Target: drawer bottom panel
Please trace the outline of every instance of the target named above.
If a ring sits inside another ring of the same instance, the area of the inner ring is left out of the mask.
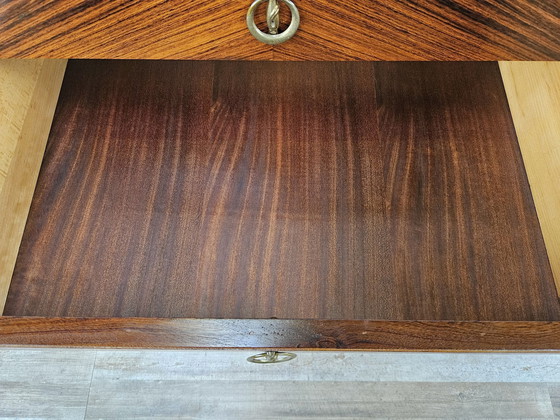
[[[70,61],[67,71],[3,315],[18,316],[79,317],[301,318],[317,319],[466,320],[559,320],[560,308],[497,63],[293,63]]]

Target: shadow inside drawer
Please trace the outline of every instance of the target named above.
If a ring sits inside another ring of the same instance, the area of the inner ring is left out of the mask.
[[[113,61],[71,61],[67,71],[5,309],[4,315],[33,316],[115,317],[262,318],[489,320],[558,320],[560,313],[552,276],[497,64],[489,63],[309,63]]]

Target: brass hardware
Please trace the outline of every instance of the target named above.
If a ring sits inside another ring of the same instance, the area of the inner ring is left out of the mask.
[[[266,0],[255,0],[248,9],[247,18],[247,25],[250,32],[257,40],[270,45],[276,45],[284,42],[290,39],[297,31],[300,21],[299,11],[295,5],[291,0],[268,0],[267,13],[267,23],[269,32],[268,34],[260,30],[255,24],[254,17],[257,7]],[[283,33],[278,33],[279,23],[279,12],[280,8],[278,3],[279,1],[283,2],[289,7],[292,16],[291,21],[287,29]]]
[[[295,358],[296,358],[296,354],[286,352],[270,351],[266,351],[268,352],[258,354],[247,358],[247,361],[254,363],[262,364],[279,363],[286,362]]]

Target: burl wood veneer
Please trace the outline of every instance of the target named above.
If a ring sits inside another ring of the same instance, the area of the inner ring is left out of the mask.
[[[406,320],[558,320],[560,313],[551,273],[497,65],[493,63],[299,63],[70,61],[4,312],[6,316],[134,317],[383,319]]]

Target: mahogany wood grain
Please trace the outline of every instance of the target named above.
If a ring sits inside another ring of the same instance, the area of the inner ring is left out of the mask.
[[[301,12],[301,27],[294,38],[281,46],[272,47],[261,44],[250,35],[245,25],[245,16],[251,1],[185,0],[0,0],[0,57],[94,58],[178,59],[355,60],[560,60],[560,3],[555,0],[429,0],[402,1],[398,0],[331,0],[295,1]],[[283,20],[284,27],[290,19],[286,15]]]
[[[410,321],[269,320],[246,320],[130,318],[23,318],[1,317],[0,322],[0,345],[141,348],[245,348],[302,349],[390,350],[415,351],[535,351],[560,350],[560,322],[457,322],[435,321],[430,322]]]
[[[297,63],[77,61],[69,65],[7,301],[5,315],[127,317],[390,319],[425,320],[558,320],[560,313],[551,272],[496,63]]]

